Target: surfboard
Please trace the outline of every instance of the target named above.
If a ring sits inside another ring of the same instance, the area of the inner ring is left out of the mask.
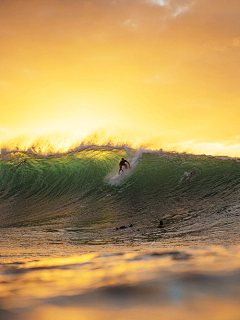
[[[117,179],[123,175],[124,173],[124,171],[121,171],[120,174],[118,173],[111,178],[111,180],[113,180]]]
[[[119,175],[119,167],[117,171],[116,170],[116,169],[109,174],[108,175],[106,178],[107,181],[112,185],[118,184],[120,183],[126,178],[134,171],[130,170],[132,169],[132,163],[130,163],[130,169],[128,165],[128,168],[126,168],[124,167],[122,172],[121,170]]]

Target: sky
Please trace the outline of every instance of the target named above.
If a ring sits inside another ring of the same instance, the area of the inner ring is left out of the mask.
[[[110,139],[115,142],[128,142],[134,146],[148,145],[153,148],[200,153],[240,156],[240,4],[238,0],[35,0],[0,0],[0,146],[20,145],[24,148],[41,140],[42,144],[51,138],[57,148],[69,148],[73,143],[77,144],[90,135],[93,140]]]

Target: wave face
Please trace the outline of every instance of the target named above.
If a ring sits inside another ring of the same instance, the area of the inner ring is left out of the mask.
[[[160,219],[169,224],[172,235],[204,239],[208,238],[210,233],[219,236],[222,232],[234,241],[239,234],[237,226],[239,219],[240,205],[239,201],[240,173],[240,164],[238,160],[229,158],[225,159],[211,157],[172,153],[147,151],[108,147],[92,147],[84,150],[63,155],[50,156],[46,158],[19,152],[9,155],[8,161],[0,160],[0,227],[33,227],[40,226],[51,229],[80,230],[101,232],[101,230],[113,230],[117,226],[133,223],[138,228],[155,227]],[[123,156],[131,163],[131,170],[125,170],[123,175],[118,176],[118,163]],[[144,238],[156,239],[160,235],[154,231],[148,235],[145,231]],[[119,237],[115,234],[108,232],[108,237],[114,242]]]

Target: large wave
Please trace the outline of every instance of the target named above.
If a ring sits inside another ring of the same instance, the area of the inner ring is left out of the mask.
[[[97,224],[103,228],[115,223],[133,222],[139,225],[149,225],[163,218],[166,223],[179,224],[186,227],[189,233],[198,231],[202,228],[213,227],[223,228],[223,226],[234,223],[233,218],[239,216],[239,208],[240,164],[237,159],[171,153],[160,151],[136,150],[128,148],[91,146],[82,150],[62,155],[55,155],[44,157],[22,152],[16,152],[8,155],[8,161],[0,160],[0,221],[1,227],[17,226],[35,226],[53,224],[59,228],[78,227],[90,228]],[[124,174],[118,177],[118,163],[122,157],[126,158],[132,165],[130,170],[125,170]]]

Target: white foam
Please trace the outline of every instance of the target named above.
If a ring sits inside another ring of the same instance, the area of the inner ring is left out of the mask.
[[[118,185],[122,183],[122,181],[129,177],[131,175],[132,175],[138,164],[140,159],[141,158],[143,153],[147,151],[143,150],[139,150],[135,153],[134,157],[127,147],[124,147],[124,148],[126,152],[129,157],[126,159],[129,161],[130,165],[130,169],[125,169],[119,173],[119,167],[117,170],[115,169],[107,175],[106,180],[110,185]]]

